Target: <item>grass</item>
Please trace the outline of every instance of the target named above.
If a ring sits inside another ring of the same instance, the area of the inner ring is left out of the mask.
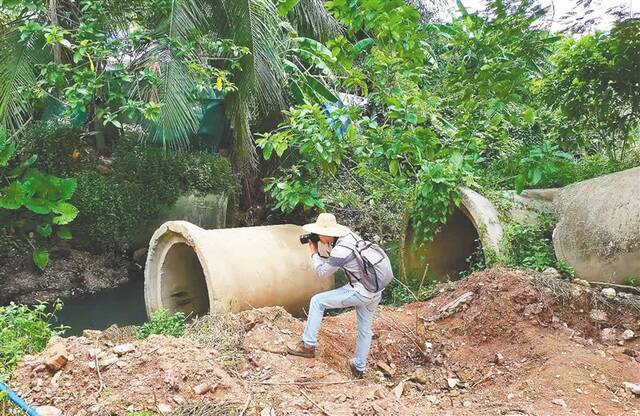
[[[191,322],[187,326],[184,337],[200,347],[214,349],[219,353],[223,365],[228,369],[239,368],[242,363],[242,341],[244,337],[244,329],[235,316],[227,312],[216,312],[212,311],[207,315],[201,317],[197,317]]]

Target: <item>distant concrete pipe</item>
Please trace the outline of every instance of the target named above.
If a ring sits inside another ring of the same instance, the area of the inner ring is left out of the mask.
[[[542,212],[555,213],[558,220],[553,236],[554,249],[557,257],[568,262],[574,269],[577,277],[587,280],[621,283],[628,277],[640,277],[640,168],[635,168],[555,189],[539,189],[525,190],[520,196],[513,191],[501,192],[511,205],[500,213],[497,206],[482,195],[467,188],[461,188],[461,203],[435,237],[433,241],[417,249],[411,246],[413,231],[410,222],[407,227],[401,258],[407,274],[420,277],[426,269],[429,277],[443,280],[458,278],[458,272],[467,268],[466,259],[481,247],[485,254],[492,251],[499,259],[502,249],[503,224],[501,218],[507,217],[517,222],[535,222]]]
[[[211,309],[224,310],[235,312],[255,307],[273,306],[280,305],[292,313],[300,313],[314,294],[332,288],[334,283],[333,278],[319,279],[310,267],[308,247],[300,244],[298,238],[303,232],[301,227],[294,225],[284,225],[206,230],[185,221],[170,221],[162,225],[151,238],[145,271],[145,301],[148,314],[159,308],[187,314],[204,315]]]
[[[623,283],[626,278],[640,277],[640,168],[635,168],[574,184],[563,188],[554,200],[554,204],[559,220],[553,234],[554,249],[558,258],[567,261],[575,270],[577,276],[585,280]]]

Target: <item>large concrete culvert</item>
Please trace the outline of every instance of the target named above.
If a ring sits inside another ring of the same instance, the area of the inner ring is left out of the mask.
[[[145,271],[145,301],[148,314],[157,309],[163,308],[173,313],[180,311],[186,314],[199,315],[205,314],[211,309],[225,310],[235,312],[255,307],[282,305],[291,313],[298,314],[308,307],[308,301],[313,294],[332,288],[334,283],[333,278],[317,278],[310,267],[308,247],[300,244],[298,237],[304,232],[300,226],[284,225],[206,230],[184,221],[171,221],[162,225],[154,234],[151,240]]]
[[[405,244],[401,254],[405,271],[408,277],[415,276],[421,277],[426,272],[428,277],[440,280],[456,279],[461,271],[467,268],[466,259],[477,252],[482,252],[483,248],[498,252],[502,235],[502,225],[498,216],[498,212],[491,202],[483,196],[468,188],[461,188],[461,204],[449,217],[432,242],[424,244],[416,248],[413,242],[413,231],[410,221],[407,227],[405,238]]]

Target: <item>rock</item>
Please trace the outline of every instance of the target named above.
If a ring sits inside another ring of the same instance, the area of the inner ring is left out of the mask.
[[[40,406],[35,409],[39,416],[62,416],[63,412],[59,409],[53,406]]]
[[[345,395],[341,393],[335,396],[334,397],[334,401],[337,403],[342,403],[346,401],[347,399],[346,395]]]
[[[124,344],[120,344],[113,347],[112,351],[118,355],[120,356],[128,353],[131,352],[135,351],[135,347],[134,344],[128,343]]]
[[[563,399],[555,399],[551,401],[554,404],[562,407],[565,408],[567,407],[567,405]]]
[[[68,359],[68,353],[64,344],[60,343],[55,343],[46,349],[44,353],[45,354],[44,363],[49,370],[57,371],[61,369],[67,363]]]
[[[425,396],[426,400],[430,402],[431,404],[436,405],[439,403],[439,400],[437,396],[435,395],[429,395]]]
[[[525,316],[536,315],[541,314],[544,309],[544,305],[541,303],[534,303],[526,306],[524,310],[524,314]]]
[[[558,279],[562,279],[562,275],[554,268],[552,267],[548,267],[542,272],[542,276],[547,278]]]
[[[420,384],[427,384],[429,380],[428,375],[425,369],[423,368],[417,368],[411,377],[411,380],[416,382]]]
[[[439,313],[444,314],[442,313],[447,313],[454,312],[459,306],[472,300],[474,296],[473,292],[467,292],[457,298],[453,301],[445,305],[439,309]]]
[[[590,317],[592,321],[597,322],[605,322],[608,320],[608,316],[604,310],[596,309],[592,309],[590,313]]]
[[[158,407],[158,411],[162,414],[170,414],[172,411],[173,410],[171,406],[165,403],[162,403],[157,406]]]
[[[631,330],[627,329],[622,334],[622,339],[625,340],[629,340],[634,338],[635,337],[635,333]]]
[[[591,412],[596,415],[599,415],[600,413],[598,409],[596,407],[592,406],[591,408]]]
[[[494,358],[494,363],[498,365],[502,365],[504,362],[504,356],[500,353],[496,353],[495,357]]]
[[[447,381],[448,387],[452,389],[456,387],[458,384],[460,380],[456,378],[448,378]]]
[[[463,407],[464,407],[468,408],[472,406],[472,402],[470,401],[463,401],[463,404],[462,402]]]
[[[587,281],[583,279],[573,279],[572,282],[577,285],[579,285],[585,287],[590,287],[590,283]]]
[[[404,391],[404,382],[400,382],[393,390],[394,396],[395,394],[396,399],[400,399]]]
[[[210,384],[205,382],[195,386],[196,387],[193,387],[194,392],[198,395],[201,395],[206,393],[211,389],[211,385]]]
[[[633,383],[629,382],[624,382],[623,385],[625,389],[626,390],[632,393],[637,396],[640,396],[640,384]]]
[[[391,377],[395,374],[395,370],[384,362],[379,360],[376,364],[377,366],[386,376]]]
[[[606,328],[601,331],[601,340],[604,342],[615,342],[616,338],[616,330],[613,328]]]
[[[382,408],[382,407],[375,403],[373,404],[372,405],[372,409],[379,415],[384,415],[388,413]]]
[[[616,290],[612,288],[605,288],[601,290],[601,294],[605,297],[609,299],[614,299],[616,296]]]
[[[271,407],[266,407],[262,409],[260,413],[260,416],[277,416],[275,410]]]
[[[89,329],[85,329],[82,333],[82,336],[90,340],[98,340],[102,335],[102,331],[98,330]]]

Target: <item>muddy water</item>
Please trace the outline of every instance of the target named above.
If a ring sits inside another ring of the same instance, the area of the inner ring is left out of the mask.
[[[147,320],[144,300],[143,285],[143,278],[134,278],[123,285],[91,295],[64,300],[64,307],[58,315],[58,323],[71,327],[65,332],[65,336],[80,335],[83,329],[105,329],[113,324],[120,326],[131,325],[139,325]]]

